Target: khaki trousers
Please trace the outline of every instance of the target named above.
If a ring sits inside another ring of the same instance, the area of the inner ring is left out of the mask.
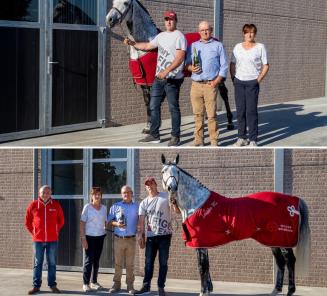
[[[121,281],[123,265],[125,258],[126,274],[126,279],[127,289],[129,290],[133,289],[133,285],[135,277],[134,274],[134,261],[136,245],[136,237],[126,238],[122,238],[115,236],[114,239],[114,248],[115,268],[115,272],[113,280],[115,288],[121,288]]]
[[[208,129],[211,145],[217,146],[219,134],[218,125],[216,117],[216,109],[217,111],[216,103],[216,99],[218,90],[218,86],[215,88],[213,88],[209,85],[205,83],[201,83],[194,81],[192,83],[190,95],[194,117],[195,122],[194,139],[194,144],[199,145],[203,144],[204,140],[204,120],[205,112],[207,113],[208,121]]]

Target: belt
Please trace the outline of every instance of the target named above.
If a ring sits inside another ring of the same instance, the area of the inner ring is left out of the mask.
[[[194,82],[205,84],[214,80],[202,80],[200,81],[196,81]]]
[[[132,238],[136,237],[136,235],[124,236],[120,236],[116,234],[115,233],[115,237],[122,239],[125,239]]]

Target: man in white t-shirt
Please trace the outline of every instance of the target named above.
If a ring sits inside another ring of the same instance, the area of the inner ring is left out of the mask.
[[[180,142],[180,136],[181,114],[179,104],[179,96],[181,84],[183,83],[184,77],[183,71],[185,55],[187,47],[187,42],[185,37],[180,31],[176,29],[177,21],[177,14],[173,11],[169,10],[164,13],[165,25],[166,31],[158,34],[154,39],[149,42],[136,42],[125,38],[124,43],[128,45],[133,46],[137,49],[146,51],[158,48],[158,53],[156,73],[156,77],[151,89],[151,96],[150,103],[151,117],[150,134],[139,141],[145,143],[160,143],[160,135],[159,131],[161,120],[161,104],[165,95],[167,98],[171,119],[172,128],[171,135],[171,139],[167,146],[178,146]]]
[[[170,207],[167,193],[163,192],[158,192],[156,180],[152,177],[147,177],[145,180],[145,185],[148,195],[140,204],[139,211],[138,236],[143,238],[146,234],[145,264],[143,284],[141,290],[136,292],[135,295],[144,295],[150,293],[151,281],[153,276],[154,264],[157,252],[159,252],[159,263],[158,290],[159,296],[165,296],[165,292],[164,288],[168,269],[168,263],[169,251],[172,234],[171,220]],[[172,207],[175,212],[180,212],[178,208],[174,203]]]

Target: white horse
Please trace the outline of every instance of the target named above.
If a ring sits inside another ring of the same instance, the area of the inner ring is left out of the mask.
[[[287,266],[289,276],[287,296],[293,295],[295,291],[295,260],[300,272],[306,272],[310,262],[311,240],[309,221],[309,214],[307,206],[303,199],[283,194],[271,192],[261,192],[238,198],[227,198],[209,190],[196,179],[184,170],[177,166],[179,157],[173,162],[167,162],[162,154],[162,183],[164,190],[168,191],[171,202],[176,203],[182,213],[183,219],[183,235],[188,247],[196,248],[198,252],[198,262],[201,279],[201,294],[206,295],[213,290],[209,272],[209,261],[207,248],[222,245],[237,240],[252,238],[264,245],[271,247],[278,268],[275,287],[270,295],[276,295],[282,291],[285,266]],[[296,246],[296,257],[291,249]]]
[[[123,35],[133,41],[140,42],[149,42],[160,32],[146,8],[137,0],[114,0],[113,5],[106,17],[107,26],[110,28],[120,25]],[[156,51],[146,52],[136,49],[130,45],[130,61],[129,66],[135,83],[141,86],[144,100],[147,110],[147,126],[143,129],[143,133],[149,133],[150,121],[151,116],[150,107],[150,91],[155,75],[157,53]],[[228,97],[228,91],[223,81],[218,88],[221,96],[224,101],[226,109],[228,122],[227,129],[232,130],[234,126],[232,121],[233,117],[229,104]],[[199,33],[187,33],[185,36],[189,45],[200,38]],[[185,73],[188,75],[191,73]]]

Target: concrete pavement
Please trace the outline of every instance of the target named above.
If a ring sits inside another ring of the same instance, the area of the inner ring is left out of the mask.
[[[14,296],[27,295],[27,291],[31,288],[32,278],[32,270],[10,269],[0,268],[0,296]],[[100,296],[109,295],[107,290],[111,287],[113,274],[100,274],[98,279],[99,283],[103,285],[105,289],[102,291],[86,293],[82,292],[82,272],[57,272],[57,278],[58,288],[60,288],[63,296],[76,295],[96,295]],[[211,295],[224,296],[250,295],[255,296],[268,296],[274,286],[270,285],[247,283],[221,282],[213,281],[214,290]],[[194,280],[167,279],[166,290],[169,296],[198,296],[200,289],[200,281]],[[327,295],[327,288],[307,287],[298,286],[294,296],[323,296]],[[49,290],[46,284],[46,271],[43,274],[43,285],[40,293],[35,295],[54,295]],[[141,288],[142,277],[136,277],[135,284],[135,288]],[[128,296],[126,289],[119,293],[111,294],[114,296]],[[157,291],[153,283],[153,290],[150,296],[157,295]],[[286,295],[287,288],[285,287],[282,295]],[[127,288],[123,284],[122,289]],[[126,281],[123,278],[123,283]]]
[[[327,97],[321,98],[293,101],[277,104],[266,105],[259,107],[259,137],[258,142],[259,146],[272,147],[327,147]],[[120,147],[161,147],[166,146],[170,138],[170,120],[163,120],[160,133],[162,142],[159,144],[146,144],[137,142],[145,135],[140,134],[144,126],[144,123],[130,125],[126,126],[87,130],[15,141],[0,144],[0,146],[13,147]],[[237,128],[229,132],[226,128],[226,116],[225,112],[218,112],[218,118],[220,133],[220,146],[225,147],[231,146],[237,140]],[[181,147],[193,147],[193,137],[194,123],[193,116],[184,116],[182,119],[181,134]],[[205,130],[205,141],[209,144],[207,128]],[[234,122],[236,126],[236,115],[234,109]]]

